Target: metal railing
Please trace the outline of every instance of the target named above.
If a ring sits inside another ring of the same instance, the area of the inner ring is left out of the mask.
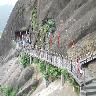
[[[70,74],[71,74],[80,86],[83,84],[84,84],[84,75],[83,73],[80,77],[80,74],[78,74],[77,66],[76,62],[72,62],[72,60],[65,59],[63,56],[56,54],[58,53],[54,53],[47,51],[43,50],[31,49],[24,49],[24,51],[26,51],[30,56],[35,57],[42,60],[47,62],[59,68],[66,68]],[[87,57],[83,59],[80,60],[80,64],[82,65],[87,63],[91,61],[96,59],[96,52],[93,53]]]
[[[78,73],[75,65],[72,61],[69,60],[66,60],[64,57],[59,55],[55,53],[51,53],[47,51],[43,50],[39,50],[33,49],[35,50],[30,49],[32,50],[26,50],[26,51],[30,56],[40,59],[49,63],[59,68],[63,68],[61,69],[66,68],[71,75],[72,75],[79,85],[82,85],[83,81],[80,76],[79,78],[80,73],[79,75]]]

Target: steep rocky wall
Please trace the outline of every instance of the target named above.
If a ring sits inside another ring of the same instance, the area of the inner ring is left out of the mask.
[[[41,9],[40,15],[39,13],[40,18],[38,19],[42,20],[47,17],[48,18],[53,18],[55,19],[57,28],[60,32],[60,48],[57,47],[58,42],[57,39],[57,32],[59,31],[56,31],[54,36],[53,39],[53,44],[52,51],[56,51],[58,53],[62,54],[66,56],[68,54],[72,53],[73,49],[74,49],[75,55],[75,57],[80,56],[82,57],[89,52],[95,51],[96,47],[95,48],[96,42],[95,36],[96,37],[95,33],[96,27],[95,28],[96,20],[95,16],[96,6],[96,1],[94,0],[67,0],[67,2],[63,0],[51,0],[49,3],[42,8]],[[74,48],[69,46],[72,41],[74,41]],[[63,20],[63,27],[60,28],[61,20]],[[79,54],[80,52],[78,54],[76,53],[79,48],[81,52],[81,54]],[[86,39],[86,35],[89,38],[93,38],[91,39]],[[92,42],[90,42],[88,44],[88,40]],[[72,57],[74,54],[71,55],[71,56]],[[82,43],[79,42],[83,41],[82,42]],[[42,2],[41,5],[42,7]],[[83,53],[82,51],[83,48]],[[86,45],[85,43],[86,41]],[[91,35],[92,34],[94,35]],[[69,50],[71,51],[68,51]],[[82,56],[81,55],[82,53]]]
[[[45,18],[52,18],[55,20],[57,29],[60,31],[60,48],[57,47],[57,33],[58,31],[55,32],[53,39],[53,45],[52,50],[57,52],[66,56],[72,52],[72,57],[75,53],[75,57],[74,58],[79,55],[82,54],[82,56],[86,53],[92,49],[96,50],[96,46],[93,45],[96,45],[96,34],[95,36],[96,30],[96,0],[19,0],[15,6],[11,14],[7,24],[4,31],[3,35],[1,39],[0,51],[1,55],[6,52],[11,48],[11,41],[13,37],[14,39],[14,32],[19,30],[23,27],[27,27],[31,24],[30,23],[31,12],[34,4],[37,5],[38,19],[40,24]],[[90,46],[92,47],[86,47],[86,45],[83,41],[83,40],[87,42],[89,41],[86,38],[86,37],[93,38],[90,43],[91,44],[87,43],[88,46],[92,45]],[[88,50],[85,53],[85,51],[79,54],[73,52],[77,52],[77,50],[82,51],[82,49]],[[71,45],[70,44],[73,40],[74,42],[74,48],[69,46]],[[63,27],[61,28],[60,29],[61,20],[63,20]],[[34,35],[33,38],[35,41],[34,37],[38,36],[31,33]],[[91,35],[92,34],[94,35]],[[81,47],[78,47],[79,46]]]
[[[3,35],[1,39],[1,43],[2,43],[0,46],[0,55],[2,55],[9,51],[12,46],[12,40],[13,40],[15,36],[15,32],[18,31],[23,27],[28,27],[30,22],[28,21],[30,21],[31,11],[34,4],[36,0],[18,0],[18,1],[13,9],[8,21],[3,33]]]

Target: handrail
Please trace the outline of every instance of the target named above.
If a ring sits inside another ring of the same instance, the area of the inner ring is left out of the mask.
[[[55,66],[59,68],[66,68],[68,71],[74,78],[80,86],[83,84],[83,80],[84,76],[83,77],[84,73],[81,78],[79,75],[78,77],[78,72],[76,71],[78,71],[75,65],[76,65],[76,62],[72,62],[71,60],[66,60],[63,56],[56,54],[58,53],[53,53],[48,51],[42,50],[31,49],[27,50],[26,48],[27,53],[31,55],[33,57],[37,57],[35,58],[42,59],[44,61],[46,61]],[[81,60],[80,61],[81,66],[82,65],[87,63],[95,59],[96,59],[96,53],[95,52],[93,53],[86,58]]]
[[[46,61],[51,64],[59,68],[66,68],[68,71],[74,78],[80,86],[82,85],[83,81],[78,75],[77,72],[75,64],[74,66],[72,62],[67,60],[63,57],[62,56],[58,56],[58,54],[51,53],[47,51],[43,50],[39,50],[33,49],[35,50],[27,50],[27,53],[31,55],[29,56],[35,57],[39,59],[43,59],[41,60]]]
[[[80,60],[80,64],[83,65],[87,63],[96,59],[96,51],[93,52],[93,53],[86,57]]]

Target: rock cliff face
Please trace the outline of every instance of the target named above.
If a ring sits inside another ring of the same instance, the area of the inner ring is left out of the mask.
[[[18,31],[23,27],[28,27],[30,19],[30,18],[32,7],[34,4],[35,0],[26,0],[28,1],[24,0],[18,0],[18,1],[13,9],[13,10],[10,16],[6,26],[4,30],[3,35],[1,39],[0,51],[0,55],[2,55],[9,51],[10,49],[11,47],[12,49],[12,40],[13,40],[15,36],[15,32]]]
[[[42,20],[43,22],[47,17],[47,19],[50,18],[54,19],[56,26],[56,30],[53,35],[52,42],[52,48],[48,50],[54,51],[61,54],[62,55],[73,60],[77,60],[78,55],[81,59],[82,58],[95,51],[96,51],[96,0],[18,0],[18,1],[13,9],[3,33],[3,34],[0,40],[0,84],[8,84],[14,87],[17,87],[14,85],[19,85],[21,88],[22,86],[24,87],[20,90],[17,96],[21,96],[20,94],[25,91],[30,89],[30,86],[36,81],[31,81],[30,77],[32,77],[34,72],[33,66],[30,67],[23,70],[19,63],[19,61],[17,57],[18,54],[18,52],[16,56],[14,56],[15,52],[12,51],[13,45],[13,40],[15,40],[15,32],[17,32],[25,29],[29,30],[32,35],[32,37],[31,39],[33,43],[32,42],[33,45],[37,44],[38,38],[38,34],[40,31],[41,30],[36,31],[32,31],[31,22],[32,24],[32,10],[34,7],[34,5],[37,9],[37,20],[39,24],[42,24]],[[93,72],[92,74],[96,79],[96,71],[94,71],[96,66],[93,66],[93,64],[95,65],[96,64],[96,60],[89,65],[87,69],[91,70]],[[57,35],[59,31],[60,35],[60,48],[58,48],[58,39]],[[4,65],[2,67],[1,64],[3,61]],[[28,84],[26,83],[28,80]],[[3,60],[2,58],[3,56]]]
[[[89,52],[95,51],[96,47],[96,7],[96,0],[26,0],[18,0],[10,16],[6,26],[4,30],[3,35],[0,42],[0,55],[2,55],[9,51],[10,48],[12,48],[12,44],[11,43],[15,36],[15,32],[20,30],[21,28],[26,27],[28,28],[30,25],[31,15],[33,6],[37,6],[38,18],[37,18],[39,23],[42,23],[42,19],[43,20],[47,18],[51,18],[55,20],[56,25],[56,29],[58,29],[54,34],[53,41],[54,42],[53,45],[52,50],[57,52],[66,56],[69,55],[69,57],[72,57],[77,58],[75,57],[80,56],[82,57]],[[60,33],[60,48],[57,47],[57,35],[59,29]],[[32,33],[34,36],[33,40],[37,40],[35,39],[37,35],[35,35]],[[60,21],[62,20],[63,22]]]

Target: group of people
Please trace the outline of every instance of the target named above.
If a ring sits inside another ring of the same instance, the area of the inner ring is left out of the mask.
[[[15,48],[19,49],[20,47],[24,48],[28,48],[29,47],[31,43],[30,36],[29,34],[23,34],[21,39],[19,36],[16,41],[17,45],[17,47]],[[82,69],[82,67],[80,63],[80,59],[78,58],[77,57],[76,66],[77,76],[79,77],[83,77],[81,76],[85,74],[84,73]]]
[[[17,38],[16,42],[17,44],[17,48],[22,47],[24,48],[29,46],[31,44],[30,35],[29,34],[26,34],[22,35],[22,38],[18,37]]]

